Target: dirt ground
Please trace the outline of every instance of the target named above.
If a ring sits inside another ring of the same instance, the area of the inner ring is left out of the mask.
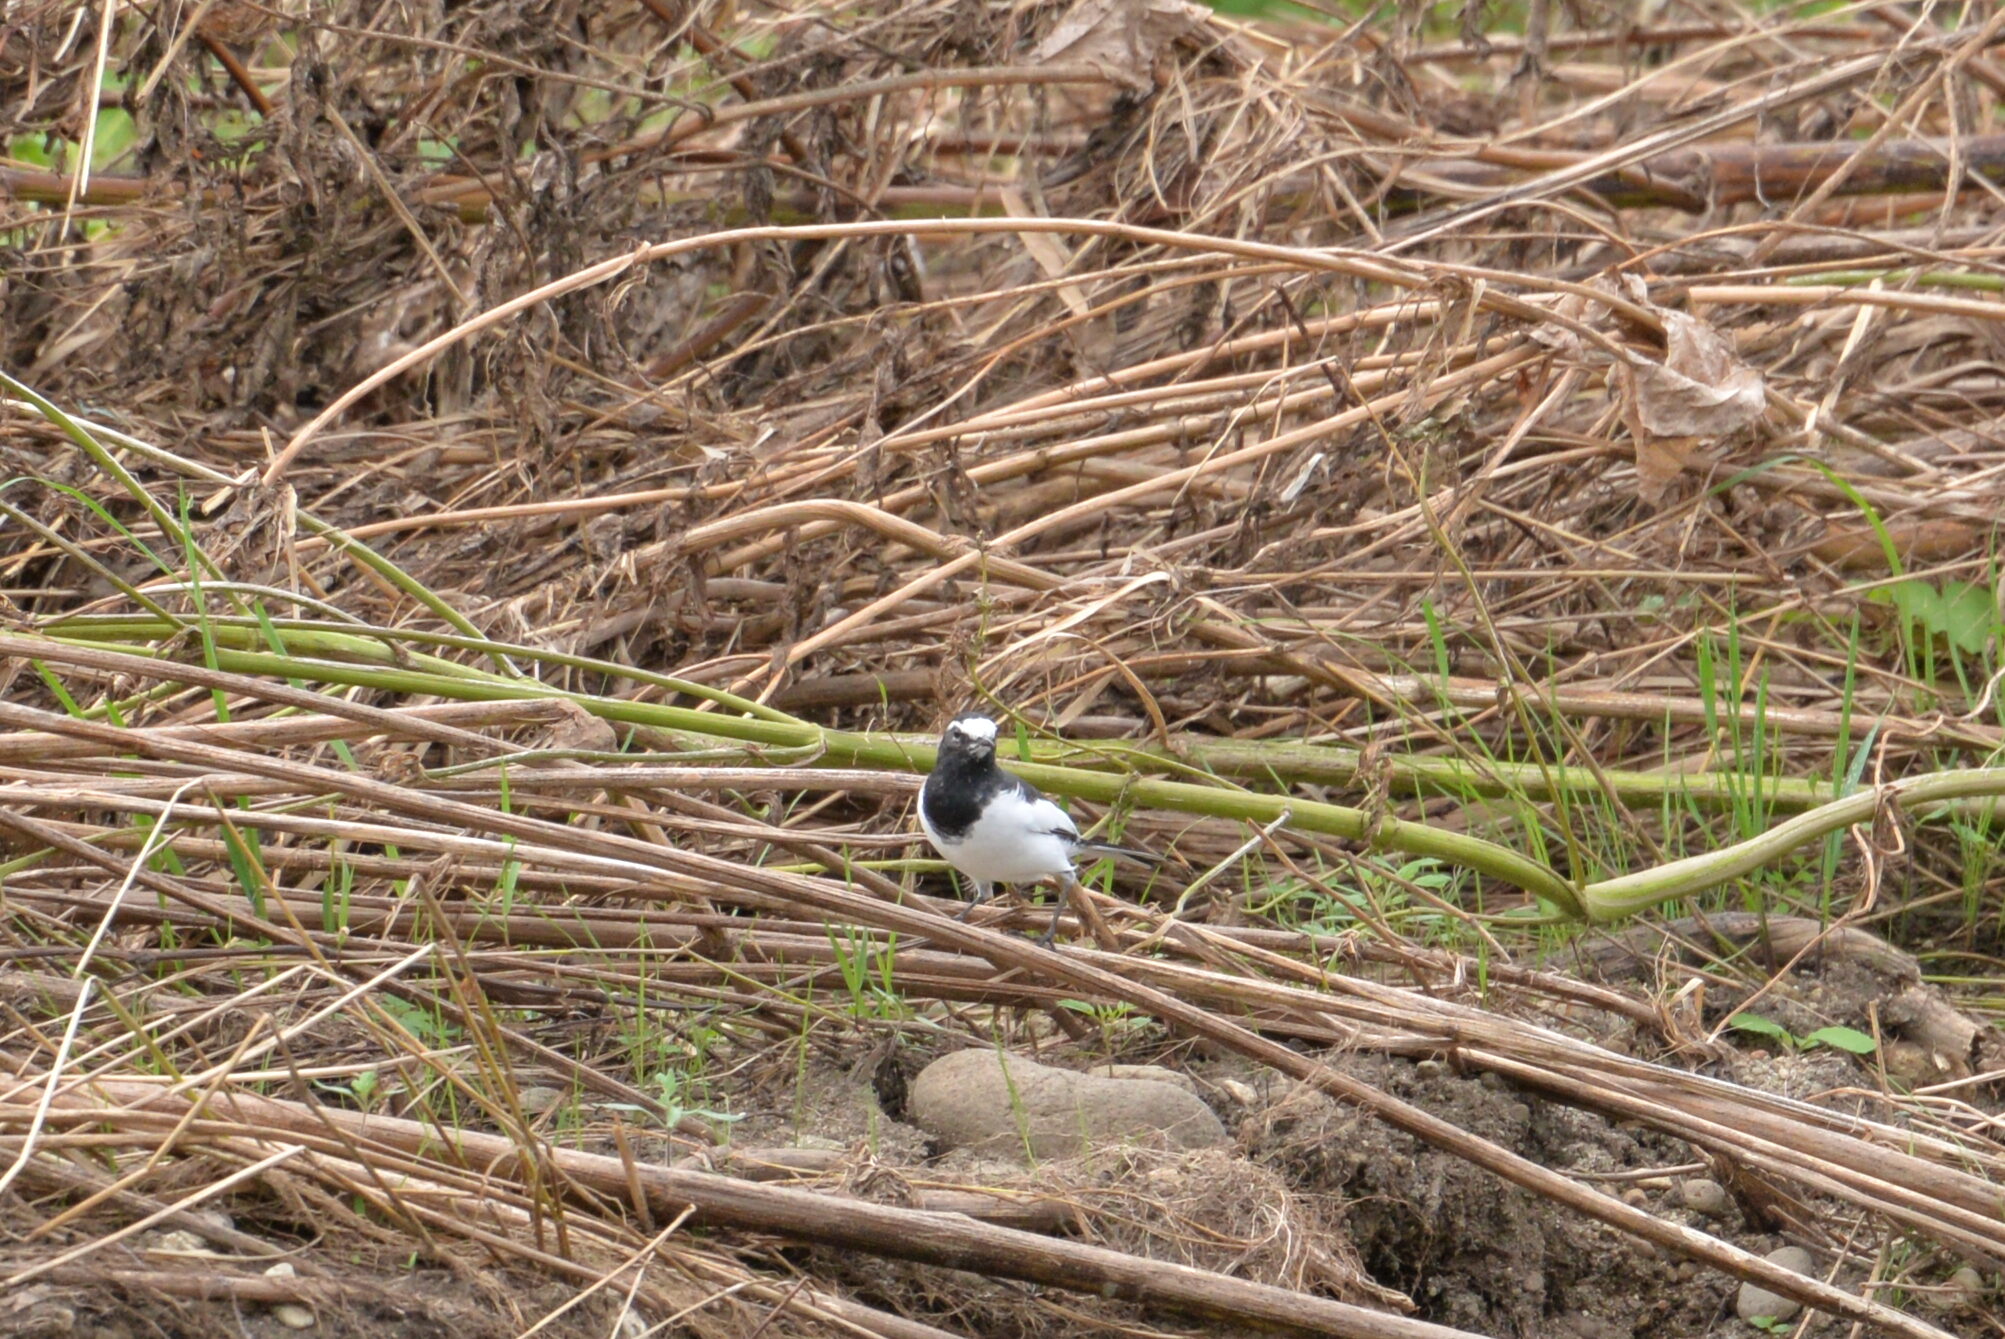
[[[770,1109],[737,1127],[737,1138],[752,1145],[800,1139],[813,1146],[867,1150],[871,1167],[930,1182],[1033,1186],[1068,1195],[1115,1183],[1146,1186],[1160,1206],[1201,1200],[1207,1187],[1233,1197],[1273,1190],[1274,1224],[1317,1232],[1379,1285],[1410,1297],[1417,1317],[1503,1339],[1689,1339],[1754,1332],[1734,1317],[1735,1281],[1595,1224],[1315,1092],[1235,1062],[1191,1064],[1199,1088],[1237,1137],[1229,1158],[1054,1161],[1028,1174],[1015,1163],[960,1154],[930,1155],[925,1134],[887,1113],[875,1095],[883,1077],[822,1065],[804,1073],[785,1109]],[[1764,1218],[1759,1200],[1737,1200],[1721,1215],[1686,1208],[1680,1186],[1715,1172],[1682,1141],[1518,1089],[1495,1074],[1466,1074],[1441,1061],[1331,1053],[1326,1063],[1549,1168],[1616,1190],[1633,1203],[1762,1255],[1794,1239]],[[861,1294],[990,1336],[1066,1334],[1087,1314],[1119,1326],[1121,1312],[1060,1294],[840,1257],[822,1251],[816,1266],[835,1269]],[[1830,1050],[1774,1051],[1757,1045],[1723,1049],[1714,1071],[1748,1087],[1826,1104],[1850,1114],[1899,1121],[1897,1109],[1859,1094],[1872,1075],[1853,1058]],[[1857,1013],[1886,989],[1886,981],[1855,963],[1839,962],[1781,989],[1769,1008],[1805,1030]],[[1204,1259],[1173,1238],[1142,1235],[1125,1242],[1168,1258],[1218,1267],[1229,1259],[1252,1277],[1243,1243]],[[1978,1310],[1941,1316],[1945,1324],[1980,1323]],[[1214,1202],[1210,1221],[1226,1222],[1234,1211]]]
[[[849,1065],[824,1056],[801,1066],[749,1067],[742,1090],[711,1094],[738,1113],[728,1149],[798,1148],[826,1156],[823,1183],[899,1203],[916,1187],[1013,1187],[1080,1206],[1073,1232],[1132,1252],[1367,1301],[1402,1295],[1417,1317],[1501,1339],[1690,1339],[1750,1332],[1733,1317],[1734,1281],[1612,1231],[1311,1090],[1235,1059],[1177,1061],[1234,1136],[1230,1148],[1177,1156],[1118,1148],[1026,1169],[1017,1160],[939,1151],[903,1110],[904,1085],[929,1054],[878,1044]],[[1760,1254],[1789,1241],[1758,1195],[1703,1214],[1684,1204],[1683,1183],[1717,1171],[1679,1140],[1522,1090],[1493,1073],[1464,1073],[1448,1062],[1332,1052],[1325,1063],[1522,1156]],[[400,1339],[515,1334],[565,1303],[568,1290],[500,1260],[445,1269],[381,1247],[370,1258],[352,1249],[345,1264],[313,1252],[329,1290],[310,1333]],[[1046,1289],[811,1248],[784,1248],[767,1261],[791,1261],[890,1311],[985,1336],[1052,1336],[1133,1324],[1134,1310]],[[36,1282],[0,1300],[0,1336],[189,1339],[222,1333],[273,1339],[290,1331],[264,1303],[170,1299],[142,1287],[109,1288],[72,1279]],[[1901,1120],[1898,1108],[1871,1098],[1868,1068],[1843,1053],[1744,1045],[1721,1049],[1712,1070],[1739,1083],[1878,1119]],[[1885,975],[1843,959],[1773,987],[1762,1007],[1795,1030],[1864,1014],[1890,987]],[[547,1325],[543,1333],[581,1337],[621,1332],[619,1301],[599,1295]],[[112,1267],[155,1268],[202,1243],[154,1233]],[[1083,1066],[1109,1058],[1098,1047],[1081,1051],[1043,1027],[1045,1060]],[[679,1157],[687,1146],[637,1139],[641,1158]],[[245,1223],[274,1224],[270,1202],[238,1205]],[[1634,1031],[1599,1020],[1599,1039],[1621,1047]],[[1151,1323],[1172,1332],[1213,1333],[1158,1314]],[[295,1220],[293,1247],[311,1247],[311,1225]],[[1944,1324],[1980,1323],[1976,1310],[1942,1316]],[[1714,1022],[1736,1006],[1724,998]]]

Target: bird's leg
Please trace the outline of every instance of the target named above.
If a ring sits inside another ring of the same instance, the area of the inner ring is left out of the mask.
[[[1039,946],[1048,948],[1053,946],[1063,913],[1067,909],[1069,890],[1061,885],[1055,892],[1053,914],[1046,931],[1035,940]]]
[[[992,885],[985,882],[971,880],[974,892],[971,899],[956,919],[960,921],[966,921],[974,910],[988,900],[992,894]]]
[[[1094,893],[1075,877],[1055,881],[1058,891],[1051,924],[1038,942],[1048,948],[1054,941],[1062,914],[1069,905],[1077,912],[1080,922],[1100,947],[1111,953],[1121,953],[1120,942],[1110,929],[1094,902]]]

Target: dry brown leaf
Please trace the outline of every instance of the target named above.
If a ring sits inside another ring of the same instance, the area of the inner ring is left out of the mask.
[[[1017,236],[1041,271],[1050,279],[1057,280],[1064,278],[1071,268],[1072,255],[1054,234],[1027,231]],[[1056,293],[1074,317],[1083,319],[1090,311],[1090,303],[1079,285],[1068,283],[1060,286]],[[1013,216],[1034,217],[1034,212],[1023,194],[1012,188],[1005,187],[998,192],[1005,208]]]
[[[1117,83],[1140,92],[1155,88],[1157,63],[1175,41],[1202,28],[1210,11],[1182,0],[1082,0],[1055,26],[1032,55],[1035,64],[1090,64]]]
[[[1655,503],[1661,501],[1675,477],[1694,462],[1701,439],[1696,437],[1662,437],[1646,434],[1637,439],[1635,455],[1638,478],[1638,495],[1646,503]]]
[[[1610,364],[1609,381],[1634,442],[1639,498],[1650,505],[1661,501],[1672,480],[1682,471],[1710,460],[1703,450],[1710,442],[1751,425],[1765,410],[1768,389],[1762,375],[1738,356],[1729,340],[1702,319],[1652,303],[1641,282],[1626,283],[1628,299],[1650,309],[1663,323],[1667,351],[1661,361],[1633,353],[1620,363],[1557,320],[1532,329],[1531,337],[1554,352],[1589,365]],[[1571,292],[1554,305],[1555,314],[1576,323],[1605,324],[1607,308]]]
[[[1685,313],[1659,308],[1665,326],[1667,349],[1663,363],[1645,362],[1635,366],[1638,413],[1644,427],[1652,434],[1668,437],[1717,437],[1739,430],[1757,419],[1766,405],[1766,388],[1761,374],[1738,357],[1731,344],[1710,325]]]
[[[541,733],[535,747],[556,751],[605,753],[616,752],[619,747],[618,736],[612,725],[573,701],[561,700],[560,716]]]

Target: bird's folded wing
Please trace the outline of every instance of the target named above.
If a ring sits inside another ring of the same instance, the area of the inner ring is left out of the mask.
[[[1078,830],[1071,818],[1055,803],[1040,796],[1030,807],[1029,815],[1033,828],[1038,832],[1057,836],[1069,843],[1076,844],[1080,841]]]

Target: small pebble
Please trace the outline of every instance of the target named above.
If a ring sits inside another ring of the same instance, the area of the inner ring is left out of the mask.
[[[1974,1307],[1980,1302],[1985,1290],[1984,1279],[1977,1269],[1966,1265],[1956,1270],[1948,1279],[1939,1295],[1943,1309],[1952,1310]]]
[[[1925,1048],[1912,1042],[1896,1039],[1887,1042],[1882,1048],[1881,1059],[1889,1078],[1909,1087],[1933,1081],[1937,1076],[1931,1057]]]
[[[1759,1316],[1784,1321],[1792,1319],[1802,1311],[1801,1304],[1781,1296],[1751,1282],[1742,1282],[1736,1299],[1735,1310],[1741,1320],[1750,1321]],[[1768,1261],[1800,1274],[1809,1275],[1814,1267],[1814,1259],[1808,1251],[1796,1246],[1785,1246],[1766,1255]]]
[[[1633,1332],[1626,1324],[1620,1326],[1596,1317],[1584,1315],[1578,1315],[1567,1318],[1564,1323],[1570,1333],[1580,1339],[1627,1339]]]
[[[1446,1072],[1446,1066],[1441,1060],[1429,1058],[1417,1062],[1415,1069],[1419,1076],[1429,1078],[1436,1077]]]
[[[197,1234],[182,1229],[176,1229],[162,1232],[153,1237],[146,1249],[152,1252],[183,1255],[198,1255],[207,1252],[207,1243]]]
[[[1235,1078],[1226,1078],[1218,1081],[1218,1087],[1234,1104],[1247,1108],[1255,1107],[1259,1099],[1257,1091],[1249,1084]]]
[[[519,1097],[523,1113],[532,1116],[540,1116],[554,1109],[574,1096],[573,1090],[547,1085],[532,1085],[519,1090]]]
[[[1647,1192],[1635,1187],[1626,1188],[1619,1196],[1623,1202],[1634,1207],[1643,1208],[1648,1206],[1650,1201]]]
[[[290,1329],[301,1330],[313,1328],[317,1323],[316,1316],[310,1307],[294,1302],[282,1302],[271,1305],[272,1316],[283,1326]],[[264,1271],[264,1277],[279,1279],[289,1279],[297,1276],[297,1270],[291,1262],[282,1261],[271,1266]]]
[[[1706,1178],[1692,1178],[1681,1183],[1679,1187],[1680,1199],[1684,1206],[1691,1211],[1713,1218],[1724,1217],[1731,1209],[1732,1199],[1726,1189],[1716,1181]]]

